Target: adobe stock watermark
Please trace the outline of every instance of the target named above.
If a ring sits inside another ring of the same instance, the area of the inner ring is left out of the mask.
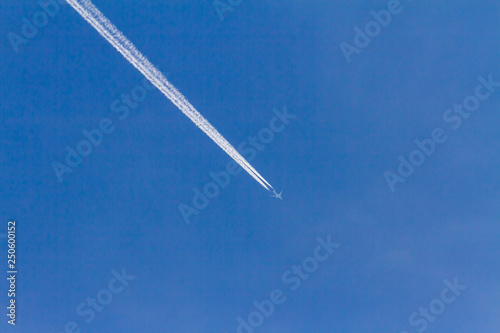
[[[7,37],[15,53],[19,53],[20,45],[29,43],[29,40],[34,38],[38,35],[39,31],[49,23],[50,18],[54,18],[60,11],[60,5],[65,5],[67,4],[66,0],[41,0],[37,2],[40,8],[40,10],[34,13],[30,19],[23,16],[21,20],[23,23],[20,30],[20,34],[8,32]]]
[[[178,206],[179,210],[186,224],[191,223],[190,219],[192,215],[199,215],[200,211],[205,209],[209,205],[210,201],[219,195],[221,190],[225,188],[229,185],[232,176],[235,176],[241,173],[242,169],[237,163],[232,160],[226,164],[225,170],[215,173],[209,170],[209,176],[213,181],[205,184],[200,191],[197,186],[192,189],[193,195],[192,202],[192,206],[181,202]],[[244,141],[237,146],[237,149],[244,158],[249,162],[253,161],[257,155],[259,151],[263,151],[269,143],[273,141],[276,134],[284,131],[286,125],[290,124],[290,120],[296,119],[296,115],[287,112],[287,108],[283,106],[283,112],[273,108],[274,117],[269,121],[269,128],[266,127],[260,130],[256,136],[250,136]]]
[[[389,171],[384,172],[385,180],[390,190],[395,193],[397,183],[403,183],[414,173],[416,168],[422,165],[428,157],[432,156],[436,150],[437,145],[447,141],[448,136],[443,128],[439,127],[431,131],[430,137],[422,140],[413,140],[417,148],[410,152],[407,157],[400,155],[398,156],[399,164],[397,170],[397,174]],[[452,130],[458,130],[461,126],[464,120],[469,118],[471,114],[478,110],[481,102],[486,101],[500,86],[500,82],[493,81],[492,74],[489,74],[487,78],[480,76],[476,79],[480,82],[476,87],[473,94],[464,98],[462,104],[455,103],[452,108],[446,110],[443,114],[442,119],[450,126]]]
[[[391,22],[394,16],[399,14],[404,10],[403,6],[399,0],[390,0],[387,4],[387,10],[383,9],[377,12],[373,10],[369,12],[373,19],[366,23],[363,30],[355,25],[353,29],[355,34],[353,40],[353,45],[346,42],[341,42],[339,46],[342,53],[348,63],[351,63],[353,54],[359,55],[363,49],[364,49],[371,43],[372,39],[378,36],[381,32],[383,28],[387,28]],[[410,2],[413,0],[407,0]]]
[[[282,273],[281,279],[286,288],[290,291],[294,292],[298,290],[303,282],[309,279],[313,273],[318,270],[319,264],[328,260],[335,250],[339,248],[341,244],[333,243],[331,239],[331,235],[327,235],[326,241],[319,236],[316,240],[318,244],[315,248],[312,255],[303,259],[301,265],[294,265],[288,270]],[[287,300],[286,292],[282,289],[273,289],[269,294],[269,298],[260,302],[256,300],[253,303],[255,309],[245,316],[239,316],[236,318],[237,324],[236,333],[252,333],[264,324],[265,319],[269,319],[273,314],[277,306],[284,304]]]
[[[438,316],[443,314],[447,306],[455,302],[462,293],[461,292],[467,289],[467,285],[460,285],[456,276],[452,284],[448,279],[444,280],[444,287],[441,292],[440,297],[433,300],[429,303],[428,307],[420,307],[418,311],[410,314],[408,321],[411,326],[416,328],[418,333],[422,333],[428,328],[429,324],[435,322]],[[403,331],[400,333],[408,333],[407,331]]]
[[[131,276],[126,274],[125,268],[122,268],[121,273],[113,269],[111,272],[112,277],[108,282],[106,287],[97,292],[96,297],[87,297],[85,301],[80,303],[76,308],[76,314],[83,319],[86,324],[90,324],[96,317],[96,313],[101,313],[112,301],[115,295],[122,293],[129,284],[129,282],[134,280],[136,276]],[[81,325],[74,321],[69,321],[65,325],[64,330],[56,333],[82,333]]]
[[[242,0],[224,0],[226,1],[220,0],[214,0],[212,4],[220,20],[220,21],[224,21],[225,17],[224,18],[224,13],[228,11],[232,13],[235,9],[237,7],[244,1]]]
[[[59,182],[63,182],[63,175],[66,173],[72,173],[74,168],[80,166],[84,158],[88,157],[93,151],[93,149],[98,147],[102,142],[106,134],[111,134],[116,128],[113,122],[110,118],[105,117],[101,119],[97,125],[89,130],[85,129],[82,132],[83,139],[78,142],[74,148],[68,145],[65,147],[67,154],[66,153],[65,163],[54,161],[51,164],[54,172]],[[144,101],[148,95],[148,91],[156,89],[147,79],[143,79],[143,83],[132,88],[129,94],[123,94],[118,98],[111,102],[110,107],[110,111],[117,116],[119,120],[124,120],[128,118],[130,113],[130,109],[136,109],[140,103]]]

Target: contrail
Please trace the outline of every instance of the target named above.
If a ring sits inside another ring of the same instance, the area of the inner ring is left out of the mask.
[[[90,24],[135,67],[188,117],[233,159],[267,190],[274,189],[249,163],[186,99],[166,78],[115,26],[88,0],[65,0]]]

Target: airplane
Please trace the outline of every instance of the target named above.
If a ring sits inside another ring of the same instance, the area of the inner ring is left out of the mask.
[[[282,192],[284,191],[282,191],[278,194],[275,189],[274,191],[273,189],[274,195],[271,195],[271,197],[276,198],[282,200]]]

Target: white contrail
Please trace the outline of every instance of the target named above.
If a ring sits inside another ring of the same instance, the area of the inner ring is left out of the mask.
[[[245,170],[267,190],[273,188],[249,163],[187,100],[166,78],[119,30],[88,0],[66,0],[70,5],[90,24],[136,68],[186,115],[218,145]]]

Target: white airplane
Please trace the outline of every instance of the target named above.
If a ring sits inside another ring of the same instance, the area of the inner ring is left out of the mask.
[[[275,191],[277,190],[273,190],[273,193],[275,194],[271,195],[271,197],[276,198],[282,200],[282,190],[279,194]]]

